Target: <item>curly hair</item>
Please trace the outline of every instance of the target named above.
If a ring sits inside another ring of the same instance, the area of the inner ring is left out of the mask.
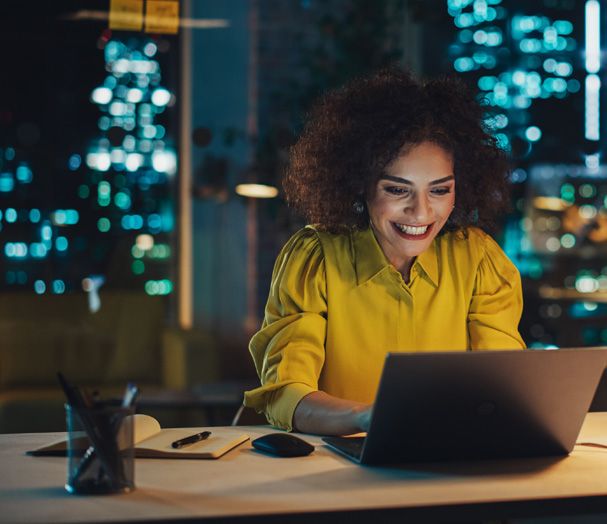
[[[437,144],[452,155],[457,188],[455,208],[443,230],[464,230],[473,225],[488,231],[494,230],[499,216],[509,208],[509,160],[485,124],[483,108],[465,84],[457,78],[447,77],[421,82],[402,70],[386,69],[370,77],[357,79],[338,89],[325,94],[314,107],[299,139],[290,151],[290,161],[283,182],[288,204],[308,221],[329,232],[368,228],[369,219],[366,209],[362,213],[354,211],[354,203],[364,201],[369,188],[374,186],[388,165],[402,153],[404,148],[427,141]]]

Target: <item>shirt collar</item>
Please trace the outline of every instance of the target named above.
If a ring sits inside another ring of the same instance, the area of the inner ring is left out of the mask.
[[[440,238],[435,238],[426,251],[425,251],[418,256],[415,264],[419,265],[423,271],[431,281],[434,286],[438,287],[439,280],[438,263],[438,258],[437,243]]]
[[[391,266],[382,250],[371,228],[369,227],[363,230],[357,230],[352,233],[352,238],[356,273],[357,277],[357,284],[361,285],[373,278]],[[435,239],[426,251],[425,251],[417,258],[412,270],[419,266],[435,286],[438,286],[438,265],[436,244],[437,240]]]

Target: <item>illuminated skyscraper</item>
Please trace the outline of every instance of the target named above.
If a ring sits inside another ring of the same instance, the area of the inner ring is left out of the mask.
[[[504,248],[525,276],[525,310],[523,335],[533,347],[607,344],[607,332],[604,328],[607,312],[607,267],[603,262],[607,249],[607,171],[602,164],[600,91],[601,87],[600,39],[601,7],[599,1],[574,2],[567,0],[524,2],[493,0],[448,0],[447,8],[455,26],[455,40],[450,47],[453,68],[465,78],[474,81],[486,100],[490,116],[487,123],[504,148],[512,153],[515,164],[512,176],[515,212],[504,229]]]
[[[177,159],[172,135],[174,95],[162,82],[158,45],[169,48],[166,42],[143,37],[119,40],[106,31],[97,42],[97,53],[103,54],[102,69],[90,76],[81,75],[81,83],[92,77],[100,78],[99,85],[82,85],[79,92],[88,91],[89,101],[77,95],[75,102],[82,104],[78,110],[97,119],[96,125],[80,125],[74,136],[91,131],[89,136],[78,136],[68,150],[53,150],[44,163],[37,158],[32,164],[28,155],[41,157],[48,145],[39,143],[30,148],[22,146],[35,141],[40,125],[16,122],[15,143],[0,142],[0,218],[1,238],[0,287],[40,294],[90,290],[102,285],[142,291],[154,296],[172,293],[171,262],[173,256],[172,235],[174,224],[173,186],[177,170]],[[61,95],[60,87],[45,94],[52,101]],[[59,132],[66,127],[65,122],[55,120],[51,125]],[[93,104],[98,114],[87,111],[83,104]]]

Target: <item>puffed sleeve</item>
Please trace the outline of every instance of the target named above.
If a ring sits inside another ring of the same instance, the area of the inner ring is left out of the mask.
[[[312,228],[303,228],[289,240],[280,253],[275,264],[262,329],[254,335],[250,342],[249,348],[262,386],[245,393],[244,404],[266,414],[270,423],[283,429],[292,430],[292,420],[295,409],[302,398],[318,389],[318,379],[324,363],[327,313],[326,294],[326,279],[323,252],[316,233]]]
[[[482,233],[484,253],[478,267],[473,294],[468,315],[468,328],[471,349],[521,349],[526,347],[518,331],[518,325],[521,317],[523,305],[521,279],[517,269],[494,240],[489,236]]]

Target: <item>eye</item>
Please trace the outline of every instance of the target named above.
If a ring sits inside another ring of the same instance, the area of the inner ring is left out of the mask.
[[[388,186],[383,189],[387,192],[387,193],[398,196],[408,195],[411,191],[407,188],[402,186]]]
[[[446,195],[452,192],[450,187],[438,187],[440,188],[435,188],[431,190],[432,194],[440,196]]]

